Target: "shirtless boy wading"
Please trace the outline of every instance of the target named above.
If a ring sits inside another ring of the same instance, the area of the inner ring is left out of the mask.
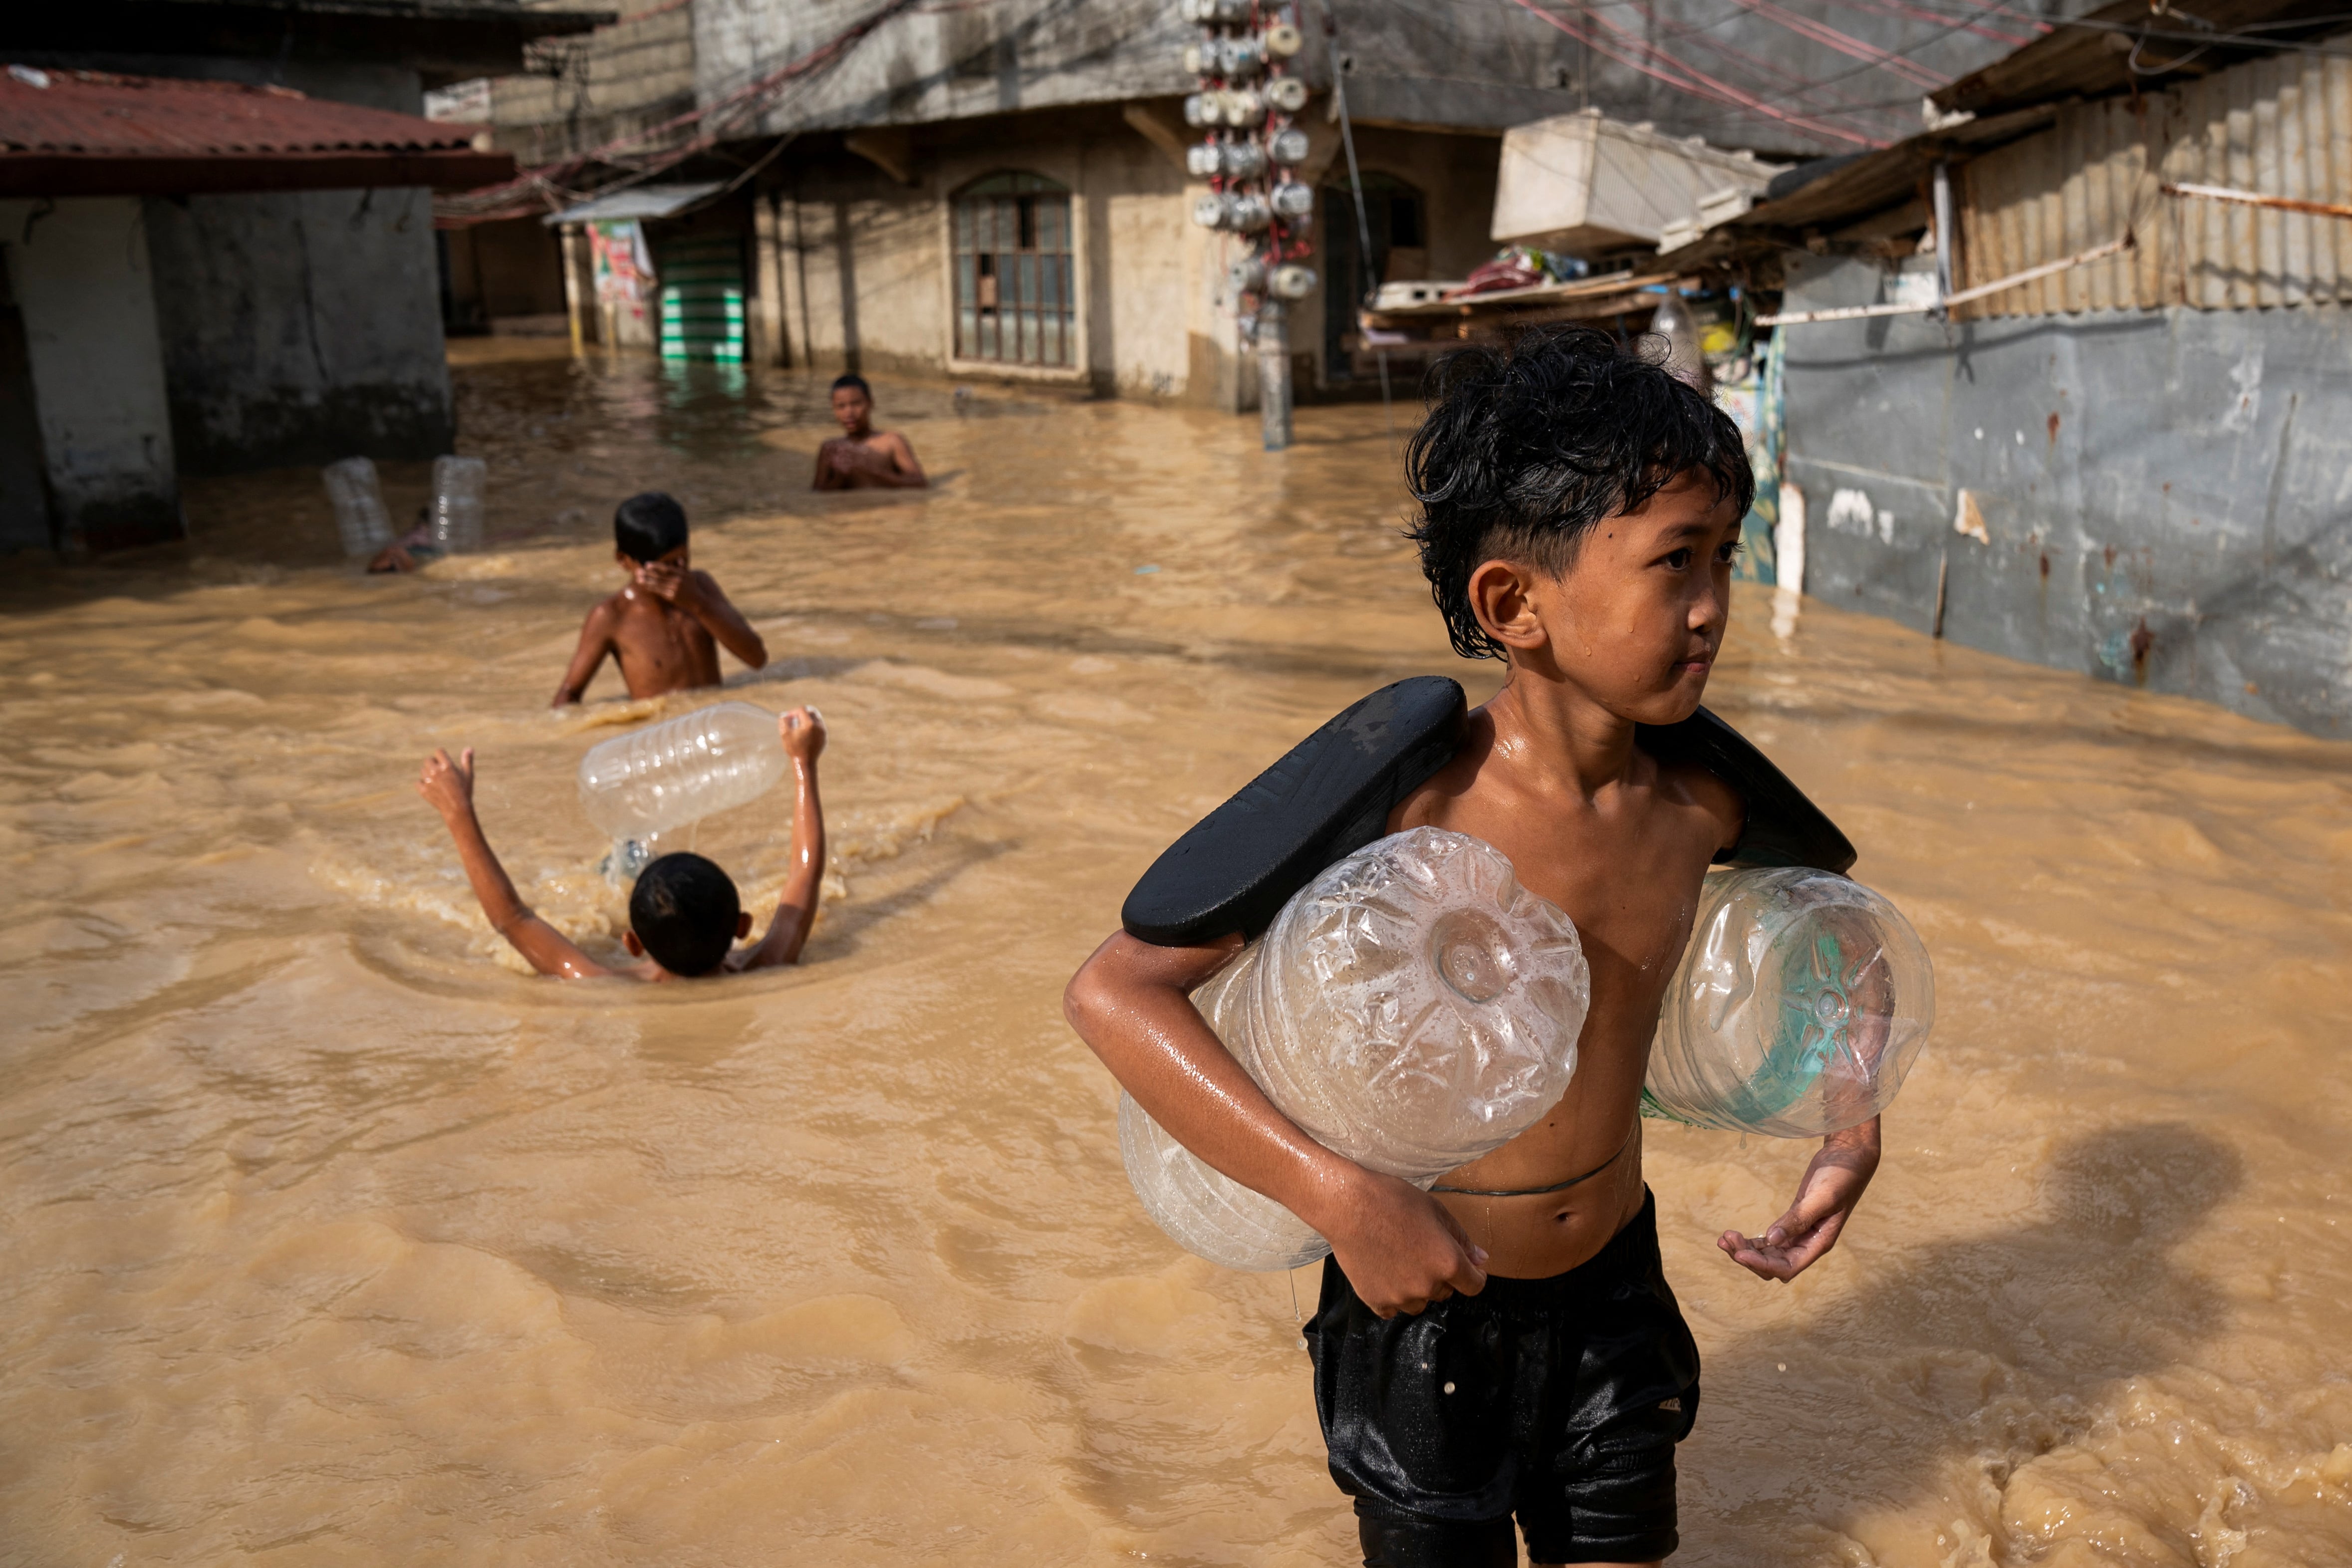
[[[1659,763],[1636,747],[1634,724],[1679,722],[1697,707],[1727,622],[1730,571],[1753,485],[1736,427],[1700,395],[1598,332],[1573,329],[1531,331],[1511,350],[1465,350],[1437,372],[1437,398],[1409,457],[1423,567],[1458,651],[1507,661],[1507,684],[1472,717],[1455,759],[1400,805],[1388,827],[1435,826],[1483,838],[1507,855],[1522,882],[1571,916],[1591,967],[1592,998],[1571,1090],[1538,1127],[1423,1192],[1324,1150],[1278,1112],[1218,1042],[1187,998],[1242,945],[1239,934],[1197,948],[1160,948],[1114,934],[1070,984],[1070,1020],[1150,1115],[1197,1154],[1312,1223],[1334,1248],[1308,1340],[1333,1479],[1354,1498],[1366,1563],[1375,1568],[1510,1568],[1516,1514],[1534,1563],[1657,1563],[1677,1545],[1673,1446],[1688,1433],[1699,1403],[1697,1352],[1659,1268],[1654,1211],[1643,1180],[1639,1097],[1661,1003],[1689,935],[1706,868],[1738,839],[1743,805],[1712,773]],[[1785,1281],[1829,1251],[1876,1167],[1876,1121],[1824,1141],[1788,1211],[1757,1237],[1727,1231],[1717,1245],[1756,1275]]]
[[[898,431],[877,430],[872,426],[873,401],[870,386],[862,377],[851,373],[838,377],[831,386],[831,408],[845,435],[823,442],[816,458],[812,488],[819,490],[928,488],[928,479],[907,437]]]

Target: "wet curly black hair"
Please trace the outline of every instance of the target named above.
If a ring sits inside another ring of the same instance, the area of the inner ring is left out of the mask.
[[[1468,599],[1467,582],[1478,564],[1496,558],[1524,562],[1555,575],[1570,566],[1581,538],[1602,519],[1633,510],[1685,474],[1704,474],[1744,515],[1753,501],[1754,479],[1738,427],[1709,398],[1668,373],[1653,339],[1631,349],[1591,327],[1544,326],[1528,329],[1505,346],[1474,345],[1452,352],[1433,363],[1424,387],[1429,414],[1407,447],[1407,477],[1421,513],[1410,531],[1454,648],[1462,657],[1508,659],[1506,648],[1479,626]]]

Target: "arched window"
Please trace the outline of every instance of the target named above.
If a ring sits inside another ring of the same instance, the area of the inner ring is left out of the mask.
[[[1035,174],[1007,172],[984,178],[958,193],[952,201],[956,304],[956,354],[960,359],[1049,366],[1076,363],[1075,299],[1068,189]]]

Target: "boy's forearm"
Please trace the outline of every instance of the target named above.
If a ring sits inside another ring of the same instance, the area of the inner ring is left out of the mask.
[[[488,843],[470,805],[464,812],[445,815],[445,822],[457,848],[470,885],[491,926],[503,934],[520,918],[530,913]]]
[[[698,618],[711,635],[743,662],[756,669],[764,668],[768,660],[763,640],[739,610],[714,588],[708,598],[698,595],[693,607]]]
[[[1283,1114],[1227,1051],[1190,1001],[1190,990],[1208,976],[1189,972],[1149,975],[1135,970],[1162,968],[1158,953],[1134,954],[1132,939],[1114,936],[1074,981],[1066,998],[1066,1013],[1081,1037],[1147,1112],[1184,1146],[1231,1179],[1273,1198],[1320,1229],[1330,1229],[1329,1219],[1362,1171],[1319,1144]]]
[[[814,923],[826,860],[826,844],[814,763],[793,759],[796,795],[792,830],[793,860],[768,931],[748,962],[747,968],[795,963]]]

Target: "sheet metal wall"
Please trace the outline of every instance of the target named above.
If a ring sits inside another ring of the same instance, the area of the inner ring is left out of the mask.
[[[2161,194],[2159,183],[2204,184],[2328,203],[2352,204],[2352,59],[2291,53],[2238,67],[2166,92],[2071,107],[2051,130],[1974,161],[1961,170],[1961,276],[1969,288],[2093,248],[2132,229],[2136,247],[2005,291],[1956,310],[1963,319],[2184,305],[2205,310],[2270,308],[2352,298],[2352,221]]]

